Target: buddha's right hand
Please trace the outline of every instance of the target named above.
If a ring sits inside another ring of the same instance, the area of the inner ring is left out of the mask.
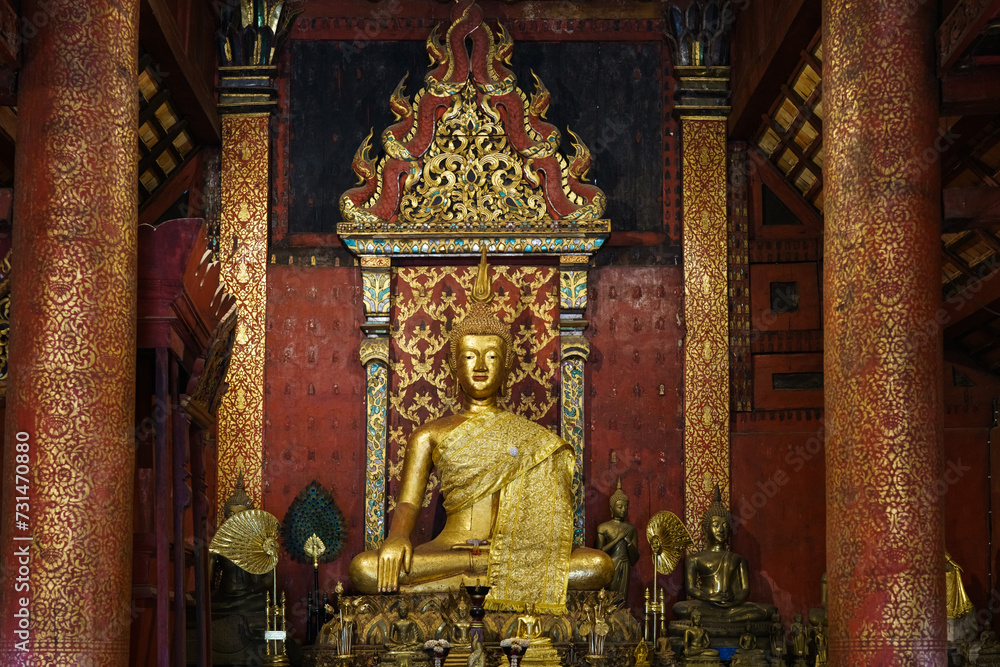
[[[400,571],[409,572],[412,562],[412,556],[413,552],[411,542],[406,537],[387,537],[379,551],[377,571],[377,583],[379,592],[394,592],[398,590]]]

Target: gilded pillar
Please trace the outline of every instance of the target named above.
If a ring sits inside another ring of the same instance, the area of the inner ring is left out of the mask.
[[[696,6],[683,12],[672,6],[670,22],[677,89],[675,111],[680,119],[682,148],[682,184],[685,339],[684,350],[684,519],[699,548],[702,542],[701,517],[712,501],[714,485],[719,485],[724,505],[730,505],[729,409],[730,405],[727,204],[727,129],[729,68],[727,63],[728,37],[725,24],[715,35],[701,29],[709,19],[698,15]]]
[[[368,336],[360,346],[360,358],[366,372],[366,419],[365,520],[365,550],[380,548],[386,530],[387,450],[390,297],[391,285],[391,257],[361,256],[360,261],[362,267],[363,305],[366,320],[362,327]]]
[[[128,665],[131,622],[132,519],[136,337],[137,170],[137,108],[136,101],[138,0],[83,0],[46,6],[28,1],[24,15],[45,16],[33,38],[24,42],[24,65],[20,75],[18,145],[15,181],[12,314],[3,491],[0,662],[5,665]]]
[[[269,142],[269,113],[230,114],[222,113],[222,203],[220,229],[220,254],[221,276],[238,307],[236,332],[226,380],[228,387],[221,400],[218,415],[218,517],[223,517],[222,504],[235,491],[237,477],[242,472],[247,492],[256,507],[262,507],[262,480],[264,433],[263,399],[264,391]]]
[[[561,408],[561,436],[574,447],[575,462],[572,488],[574,497],[574,546],[585,546],[585,488],[584,484],[585,434],[584,405],[585,399],[585,377],[584,366],[589,357],[590,344],[582,334],[588,323],[582,318],[588,303],[587,274],[589,255],[562,255],[560,259]]]
[[[932,326],[941,303],[940,175],[934,147],[938,116],[932,33],[935,4],[895,0],[876,3],[823,0],[824,145],[826,150],[824,296],[828,607],[830,662],[837,665],[946,665],[946,646],[942,506],[942,345],[940,327]]]
[[[261,40],[260,34],[283,34],[292,16],[286,9],[284,0],[264,0],[255,4],[228,5],[221,10],[225,37],[219,46],[219,109],[222,124],[220,240],[219,255],[222,279],[238,307],[235,338],[226,378],[227,388],[218,408],[218,518],[223,517],[223,505],[235,490],[238,476],[242,473],[246,491],[256,507],[263,507],[262,483],[264,440],[264,387],[270,126],[270,115],[276,107],[277,92],[274,86],[276,44]]]

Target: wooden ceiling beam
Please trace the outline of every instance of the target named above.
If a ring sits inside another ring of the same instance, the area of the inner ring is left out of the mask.
[[[963,229],[977,229],[1000,224],[1000,188],[982,186],[984,187],[958,187],[944,188],[942,192],[943,214],[944,221],[943,229],[948,232],[959,231]]]
[[[986,115],[971,115],[961,117],[950,127],[942,138],[942,146],[940,158],[942,169],[942,183],[945,187],[966,168],[963,164],[963,160],[976,148],[975,141],[992,122],[993,118]]]
[[[751,170],[755,170],[763,184],[767,186],[804,225],[822,232],[823,228],[823,219],[819,213],[785,178],[777,168],[758,148],[754,147],[748,150]]]
[[[997,269],[985,274],[986,265],[980,265],[979,269],[984,272],[982,276],[970,281],[965,287],[952,293],[947,294],[942,304],[941,315],[938,320],[944,327],[944,340],[948,342],[957,340],[995,319],[995,312],[1000,311],[1000,273]]]
[[[1000,66],[977,67],[970,71],[961,73],[951,72],[943,78],[941,84],[942,97],[941,116],[960,116],[978,114],[993,114],[1000,113]]]
[[[1000,9],[1000,0],[959,0],[938,29],[935,36],[937,44],[939,77],[944,78],[961,58],[980,35],[988,22],[995,17]]]
[[[732,51],[734,58],[731,76],[733,85],[732,108],[729,118],[729,134],[732,139],[749,139],[758,128],[761,116],[765,114],[781,86],[787,82],[800,62],[799,55],[804,45],[808,45],[821,26],[821,3],[814,0],[779,0],[775,2],[750,2],[735,23]]]
[[[178,113],[188,118],[193,134],[201,144],[214,145],[221,142],[221,125],[213,89],[214,83],[192,53],[214,54],[214,44],[210,43],[214,30],[205,30],[206,24],[212,22],[207,3],[194,3],[191,7],[199,9],[185,14],[188,24],[179,26],[168,0],[142,0],[140,8],[140,43],[154,58],[163,87],[171,90],[171,99]],[[207,43],[191,44],[191,35],[207,35]],[[198,25],[190,24],[197,21]]]
[[[977,158],[970,155],[963,162],[966,167],[985,183],[985,185],[991,188],[996,188],[1000,186],[995,179],[994,172],[988,166],[984,164]]]
[[[153,225],[185,192],[198,185],[202,176],[203,159],[201,149],[197,149],[193,154],[162,183],[158,186],[147,200],[140,205],[138,221],[140,225],[147,224]]]

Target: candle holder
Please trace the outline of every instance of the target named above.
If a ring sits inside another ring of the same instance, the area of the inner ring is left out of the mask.
[[[483,622],[485,615],[485,599],[490,590],[490,586],[480,584],[478,580],[475,585],[466,585],[465,588],[470,598],[470,642],[472,635],[478,635],[481,644],[485,645],[486,641]]]
[[[518,667],[523,656],[531,643],[527,639],[519,638],[508,638],[500,641],[500,647],[508,659],[511,667]]]

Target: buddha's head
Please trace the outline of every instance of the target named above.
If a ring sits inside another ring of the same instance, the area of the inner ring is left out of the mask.
[[[450,346],[449,363],[459,385],[468,398],[485,399],[497,394],[503,387],[514,361],[513,344],[510,328],[499,319],[489,306],[493,296],[484,249],[479,267],[479,271],[471,297],[471,304],[467,315],[453,327],[450,336]]]
[[[232,516],[242,511],[249,509],[253,509],[253,503],[246,492],[244,480],[241,472],[239,472],[235,490],[224,505],[224,518],[228,519]]]
[[[702,527],[706,540],[710,546],[727,546],[732,527],[732,520],[730,514],[721,501],[721,493],[718,485],[715,485],[713,501],[703,516]]]
[[[696,626],[700,626],[702,615],[700,611],[696,607],[692,612],[690,617],[692,625]]]
[[[397,609],[397,613],[400,619],[407,619],[410,610],[408,604],[405,600],[401,600],[399,604]]]
[[[624,520],[627,515],[629,504],[628,498],[621,489],[621,479],[619,478],[618,483],[618,487],[614,494],[612,494],[609,500],[610,508],[613,518],[620,520]]]

